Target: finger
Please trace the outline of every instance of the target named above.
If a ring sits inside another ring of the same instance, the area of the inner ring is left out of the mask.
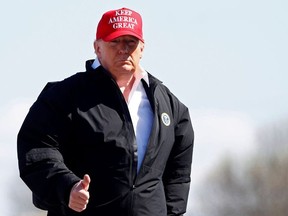
[[[69,206],[69,207],[75,211],[80,212],[86,209],[87,204],[74,203],[70,203]]]
[[[72,209],[78,212],[85,210],[89,201],[89,194],[90,193],[86,192],[88,195],[88,197],[84,195],[82,196],[81,194],[77,196],[71,197],[70,196],[70,200],[68,206]]]
[[[88,191],[82,190],[83,191],[79,191],[71,194],[70,198],[71,202],[84,203],[88,202],[88,201],[90,197],[90,195]]]
[[[81,195],[76,198],[72,198],[70,201],[71,204],[75,205],[79,205],[83,206],[88,204],[89,200],[89,199],[88,197],[83,195],[82,197]]]
[[[78,194],[79,198],[85,201],[85,203],[88,199],[89,201],[90,195],[88,191],[83,191]]]
[[[82,181],[81,181],[83,188],[87,191],[88,191],[91,180],[89,175],[87,174],[85,174]]]

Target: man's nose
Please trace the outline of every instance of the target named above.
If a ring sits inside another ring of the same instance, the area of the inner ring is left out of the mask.
[[[119,50],[119,53],[124,54],[128,53],[129,51],[129,47],[127,43],[121,43]]]

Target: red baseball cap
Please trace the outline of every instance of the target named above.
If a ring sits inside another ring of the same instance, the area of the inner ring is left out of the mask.
[[[120,8],[122,9],[112,10],[105,13],[104,13],[101,19],[98,24],[96,35],[96,40],[101,39],[105,41],[110,41],[118,37],[126,35],[130,35],[135,37],[144,42],[142,30],[142,19],[140,14],[130,9],[126,8]]]

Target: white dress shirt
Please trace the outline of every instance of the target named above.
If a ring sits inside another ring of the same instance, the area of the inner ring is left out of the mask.
[[[129,110],[133,125],[134,131],[136,137],[138,158],[137,170],[139,171],[144,158],[150,135],[154,117],[152,109],[141,79],[142,79],[149,85],[148,73],[141,67],[141,71],[134,74],[135,80],[129,95],[127,104]],[[97,68],[100,64],[97,58],[96,58],[92,65],[92,68]]]

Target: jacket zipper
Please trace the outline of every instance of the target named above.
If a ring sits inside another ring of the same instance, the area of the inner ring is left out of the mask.
[[[131,191],[131,195],[130,208],[127,216],[132,216],[134,215],[133,208],[134,190],[135,192],[138,177],[137,172],[137,155],[135,154],[137,150],[136,136],[135,135],[133,125],[128,106],[125,99],[116,82],[112,77],[111,79],[114,84],[115,88],[117,88],[116,93],[117,91],[118,96],[120,99],[121,106],[123,110],[123,117],[125,121],[128,125],[129,131],[132,131],[133,135],[133,140],[132,145],[133,146],[129,145],[130,151],[132,150],[132,159],[131,168],[129,168],[133,171],[130,173]],[[156,87],[155,85],[151,90],[151,92],[148,91],[148,86],[144,86],[145,90],[151,104],[153,104],[152,108],[154,113],[154,121],[152,126],[151,133],[149,139],[147,148],[148,148],[151,141],[151,137],[155,136],[155,131],[157,132],[159,127],[157,118],[158,108],[158,104],[153,95]],[[143,160],[143,164],[144,163],[146,155],[146,153]],[[156,127],[156,130],[153,130],[154,126]],[[139,171],[140,172],[142,168],[142,164]]]
[[[133,216],[133,207],[134,191],[135,187],[136,189],[135,183],[137,176],[137,154],[136,156],[137,148],[136,137],[134,133],[134,130],[132,121],[128,107],[124,97],[118,86],[116,82],[112,79],[116,88],[117,88],[117,93],[120,99],[121,106],[123,110],[123,116],[128,128],[131,132],[133,137],[132,145],[129,145],[130,151],[131,153],[132,151],[132,159],[130,167],[131,172],[129,173],[131,192],[131,200],[129,205],[128,215],[126,216]]]
[[[130,185],[132,191],[135,187],[135,181],[137,174],[137,154],[136,156],[137,148],[136,137],[134,133],[134,130],[132,121],[128,107],[128,106],[122,93],[119,88],[118,84],[116,82],[113,78],[111,78],[112,82],[113,82],[116,89],[116,91],[120,100],[120,102],[123,112],[123,117],[128,128],[131,132],[133,136],[132,145],[129,145],[130,152],[132,152],[132,160],[130,169],[132,170],[129,177],[130,179]]]

